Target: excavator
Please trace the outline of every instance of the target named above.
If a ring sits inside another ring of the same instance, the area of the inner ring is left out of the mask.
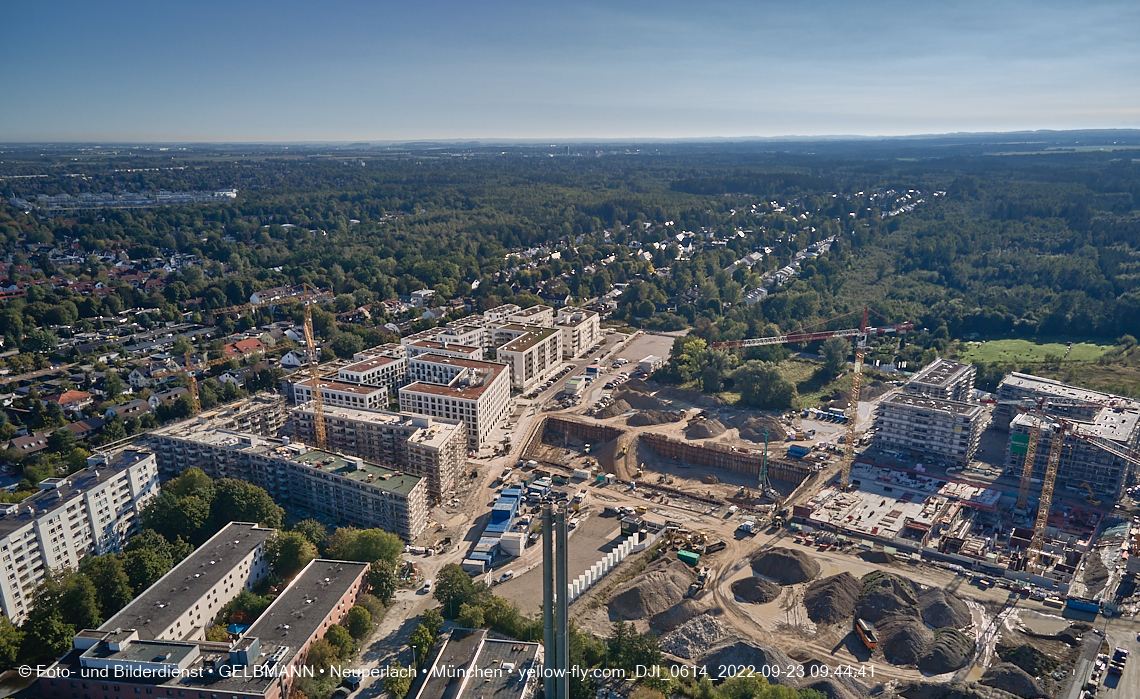
[[[1088,491],[1088,495],[1086,498],[1086,502],[1091,505],[1097,505],[1101,504],[1101,501],[1095,498],[1095,494],[1090,484],[1086,482],[1081,485]]]

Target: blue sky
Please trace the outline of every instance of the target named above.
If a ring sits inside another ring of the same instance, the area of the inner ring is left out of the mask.
[[[733,2],[609,1],[595,2],[241,2],[68,2],[13,0],[2,4],[0,63],[6,83],[0,102],[0,141],[365,141],[425,139],[510,139],[679,138],[811,135],[876,135],[1041,129],[1140,127],[1140,3],[1135,0],[876,2],[808,0]]]

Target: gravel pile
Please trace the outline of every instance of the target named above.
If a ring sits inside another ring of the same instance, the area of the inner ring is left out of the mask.
[[[782,585],[802,583],[814,578],[820,573],[820,566],[815,560],[802,551],[784,548],[777,548],[766,551],[755,554],[750,563],[755,574],[765,577]]]
[[[952,592],[945,591],[941,588],[929,588],[922,591],[918,597],[918,605],[922,619],[928,624],[937,629],[946,628],[960,629],[970,625],[972,621],[972,617],[966,604]]]
[[[758,670],[765,666],[771,667],[778,666],[784,671],[790,666],[800,665],[782,651],[774,647],[729,639],[710,649],[700,660],[711,677],[717,677],[720,666],[751,666]],[[789,683],[782,677],[780,678],[769,678],[770,684]]]
[[[769,443],[781,441],[786,429],[777,418],[767,416],[752,417],[745,420],[738,426],[739,436],[743,439],[761,444],[765,443],[764,432],[767,428]]]
[[[658,410],[642,410],[626,419],[626,424],[630,426],[649,426],[682,421],[686,415],[682,412],[666,412]]]
[[[805,663],[805,679],[798,689],[814,689],[823,693],[830,699],[864,699],[871,696],[870,689],[862,682],[855,678],[844,676],[830,676],[824,679],[810,680],[811,674]]]
[[[727,634],[724,627],[717,618],[709,614],[703,614],[692,619],[678,627],[673,631],[660,639],[660,650],[680,658],[691,659],[698,657]]]
[[[850,573],[844,572],[812,583],[804,593],[804,603],[809,617],[813,622],[826,624],[837,623],[852,617],[862,588],[861,583]]]
[[[688,621],[701,613],[700,605],[695,600],[685,599],[680,603],[673,606],[652,616],[649,620],[650,629],[659,635],[663,635]]]
[[[623,400],[636,409],[643,410],[665,411],[669,410],[669,404],[653,396],[643,382],[629,381],[613,394],[615,400]]]
[[[899,697],[907,699],[1015,699],[1015,695],[996,688],[984,686],[976,683],[951,682],[947,683],[921,681],[897,684],[893,691],[878,695],[886,699],[895,699]]]
[[[687,439],[704,439],[716,437],[722,435],[726,431],[726,427],[717,419],[707,419],[696,422],[686,428],[685,435]]]
[[[599,419],[606,419],[618,416],[626,413],[631,410],[631,406],[625,400],[617,399],[597,413],[595,417]]]
[[[918,599],[912,583],[894,574],[881,571],[875,571],[866,575],[862,580],[862,591],[855,610],[858,616],[875,624],[887,617],[898,615],[907,616],[919,621],[920,616],[917,607]]]
[[[653,616],[681,602],[695,578],[691,568],[683,562],[675,558],[666,558],[653,563],[638,577],[622,586],[610,600],[607,606],[611,619],[635,620]]]
[[[954,671],[964,667],[973,655],[976,648],[975,642],[970,638],[955,629],[946,628],[936,631],[934,635],[934,641],[929,651],[918,663],[919,668],[925,673],[936,675]]]
[[[731,586],[733,594],[738,598],[746,602],[762,604],[770,602],[779,597],[782,591],[781,587],[762,578],[756,577],[749,577],[734,582]]]
[[[1018,646],[999,646],[996,653],[1003,661],[1014,664],[1033,677],[1040,677],[1053,671],[1060,663],[1031,644],[1026,643]]]
[[[893,664],[902,665],[918,665],[921,660],[930,653],[935,639],[934,634],[915,616],[896,614],[885,618],[875,623],[880,646],[886,659]]]
[[[979,682],[983,685],[1000,689],[1025,699],[1045,699],[1048,695],[1036,680],[1019,667],[1010,663],[1002,663],[988,669]]]

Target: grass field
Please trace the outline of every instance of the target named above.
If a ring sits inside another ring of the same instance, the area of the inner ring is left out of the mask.
[[[975,362],[1039,362],[1062,359],[1073,362],[1094,361],[1110,349],[1112,345],[1100,345],[1084,342],[1072,344],[1072,349],[1066,358],[1067,343],[1037,343],[1020,339],[1006,339],[978,342],[959,342],[957,346],[957,357],[959,361],[970,363]]]

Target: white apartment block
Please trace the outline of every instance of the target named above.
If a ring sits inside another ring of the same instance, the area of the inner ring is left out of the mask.
[[[356,384],[385,387],[389,393],[396,391],[406,380],[407,370],[407,359],[402,357],[378,356],[370,356],[338,369],[338,381]]]
[[[412,382],[399,390],[400,412],[414,413],[452,420],[461,420],[466,424],[469,447],[476,450],[489,439],[491,431],[505,418],[510,406],[510,368],[501,364],[435,355],[423,355],[409,361],[409,377]]]
[[[567,359],[571,359],[581,356],[601,341],[600,318],[596,312],[574,308],[563,308],[558,311],[556,326],[560,329],[562,336],[563,356]]]
[[[482,361],[484,357],[484,351],[482,346],[475,346],[439,341],[420,340],[407,346],[408,356],[412,358],[425,354],[433,354]]]
[[[110,457],[94,456],[88,459],[89,467],[63,478],[49,478],[41,482],[39,492],[19,503],[0,505],[0,558],[4,571],[0,584],[0,605],[5,616],[15,624],[22,623],[31,607],[33,591],[49,569],[76,568],[85,556],[121,551],[129,536],[135,532],[140,511],[159,491],[158,468],[155,455],[146,451],[127,450]]]
[[[321,397],[324,405],[362,409],[387,409],[389,405],[389,392],[387,386],[372,386],[346,383],[321,379],[319,383],[321,390]],[[314,379],[309,378],[306,382],[293,384],[294,404],[299,405],[310,402],[313,398]]]
[[[915,374],[904,386],[905,392],[951,401],[968,402],[972,401],[976,371],[974,365],[939,358]]]
[[[544,327],[553,327],[554,323],[554,310],[551,306],[537,305],[508,314],[504,322]]]
[[[483,316],[488,322],[495,323],[502,323],[511,322],[507,319],[512,315],[521,311],[520,307],[514,304],[504,304],[494,308],[483,312]]]
[[[327,446],[333,451],[363,458],[371,462],[393,466],[426,480],[428,496],[431,501],[438,502],[455,489],[457,481],[465,466],[468,442],[466,425],[461,421],[441,419],[423,415],[361,410],[346,408],[324,409]],[[311,404],[294,408],[292,415],[293,436],[297,440],[309,442],[315,439],[314,414]]]
[[[99,627],[99,631],[134,630],[140,639],[163,639],[185,641],[205,641],[205,633],[223,607],[245,590],[249,590],[268,573],[268,562],[264,546],[275,531],[252,523],[231,522],[174,567],[162,577]],[[171,603],[177,597],[179,604]]]
[[[972,459],[978,447],[981,435],[988,423],[986,413],[980,405],[955,401],[950,401],[902,392],[897,392],[884,398],[876,409],[874,443],[875,447],[884,452],[896,451],[901,454],[912,455],[920,460],[939,461],[963,464]]]
[[[530,327],[512,324],[501,327],[496,332],[516,334],[514,338],[499,347],[496,352],[497,361],[511,366],[511,381],[514,388],[520,391],[527,391],[561,367],[563,354],[562,330],[552,327]]]

